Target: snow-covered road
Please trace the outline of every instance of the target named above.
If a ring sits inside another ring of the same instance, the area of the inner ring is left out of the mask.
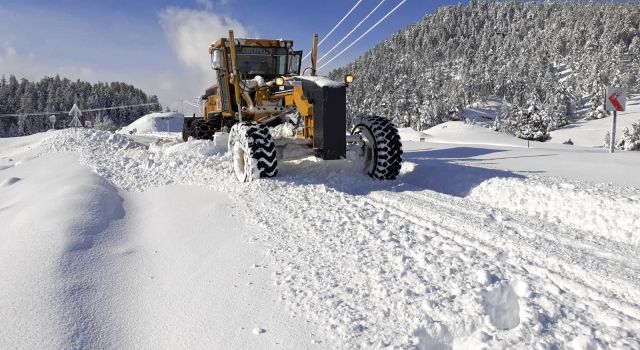
[[[358,165],[344,161],[326,162],[309,159],[281,162],[279,178],[239,185],[229,176],[228,161],[220,146],[210,142],[179,143],[166,138],[142,145],[125,136],[103,132],[85,133],[78,139],[60,132],[7,146],[1,155],[0,181],[10,182],[5,174],[38,162],[57,162],[52,151],[79,152],[81,161],[95,171],[97,182],[104,178],[118,188],[119,198],[124,198],[123,217],[114,214],[113,234],[86,249],[86,255],[101,262],[97,271],[114,287],[95,294],[68,294],[68,300],[97,307],[96,312],[133,309],[141,331],[131,335],[116,318],[111,328],[70,315],[96,345],[116,338],[129,344],[192,348],[204,347],[317,348],[410,348],[429,349],[468,348],[640,348],[640,249],[637,242],[640,223],[640,192],[635,188],[545,177],[507,170],[503,159],[500,169],[475,161],[488,148],[424,148],[424,144],[408,144],[402,176],[394,182],[377,182],[359,174]],[[226,305],[235,333],[225,339],[242,338],[245,343],[224,342],[215,305]],[[0,215],[14,224],[12,205],[3,199],[13,184],[0,189]],[[27,328],[9,327],[1,334],[11,348]],[[122,275],[143,280],[135,289],[137,300],[121,290],[132,286],[116,277]],[[116,247],[129,255],[116,261],[102,260]],[[621,215],[617,220],[605,220],[611,212],[593,210],[604,205]],[[234,274],[208,271],[218,266],[224,260]],[[203,337],[207,342],[184,342],[184,335]],[[26,159],[18,167],[6,162],[9,157]],[[20,316],[20,305],[14,315],[28,328],[28,316]],[[244,331],[237,328],[262,327],[267,333]],[[57,278],[42,270],[41,275],[54,284]],[[243,300],[250,305],[228,305]],[[56,314],[44,304],[39,307]]]

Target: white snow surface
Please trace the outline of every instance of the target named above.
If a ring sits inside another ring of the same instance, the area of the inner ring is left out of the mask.
[[[573,146],[523,142],[481,127],[451,122],[445,127],[428,129],[426,143],[407,140],[416,133],[403,132],[404,164],[399,179],[382,183],[363,176],[358,160],[322,161],[311,157],[279,162],[279,177],[240,185],[232,178],[224,139],[183,143],[176,138],[150,134],[146,139],[83,129],[77,137],[65,130],[0,141],[0,223],[0,348],[128,348],[393,349],[640,348],[640,204],[640,169],[640,152],[620,152],[610,156],[605,150]]]
[[[165,132],[166,133],[178,133],[182,132],[184,116],[180,113],[170,112],[165,112],[161,113],[153,113],[142,116],[129,125],[118,130],[118,133],[129,134],[134,131],[134,134],[138,135],[142,135]]]

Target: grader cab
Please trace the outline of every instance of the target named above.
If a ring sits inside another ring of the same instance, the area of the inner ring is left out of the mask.
[[[285,157],[284,150],[290,146],[306,149],[309,153],[326,160],[345,159],[347,147],[357,149],[363,158],[366,174],[378,179],[394,179],[400,172],[402,148],[397,130],[388,119],[374,116],[364,117],[348,136],[346,130],[346,88],[353,80],[353,76],[347,75],[343,83],[316,76],[317,35],[314,36],[311,58],[311,67],[305,69],[310,75],[301,75],[302,51],[293,50],[293,42],[288,40],[235,39],[231,30],[228,38],[222,38],[210,45],[211,66],[215,73],[215,83],[203,94],[204,108],[202,117],[185,117],[182,136],[185,142],[191,139],[211,139],[226,135],[232,158],[234,172],[239,181],[244,182],[263,177],[274,177],[277,173],[277,159]],[[280,128],[276,139],[271,135],[272,128]]]

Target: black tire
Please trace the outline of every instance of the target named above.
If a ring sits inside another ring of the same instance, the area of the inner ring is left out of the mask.
[[[373,178],[381,180],[393,180],[399,175],[402,163],[402,145],[398,131],[392,122],[385,118],[377,116],[368,116],[363,118],[359,124],[354,127],[352,134],[361,136],[364,142],[365,156],[365,167],[367,174]]]
[[[193,137],[198,140],[213,140],[215,132],[215,129],[212,124],[202,119],[197,119],[192,122],[189,131],[189,135]],[[184,130],[183,132],[183,139],[184,137]]]
[[[182,134],[182,138],[184,142],[187,142],[189,140],[190,134],[191,125],[193,121],[193,118],[187,117],[185,117],[183,123]]]
[[[243,122],[234,124],[229,133],[229,143],[228,147],[232,160],[232,170],[240,182],[248,182],[260,178],[268,178],[276,176],[278,172],[277,164],[275,144],[268,128],[264,125],[258,122]]]

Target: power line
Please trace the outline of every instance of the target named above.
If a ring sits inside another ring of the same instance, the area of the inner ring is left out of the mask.
[[[51,115],[68,114],[70,111],[55,111],[51,112],[38,112],[34,113],[16,114],[0,114],[0,117],[13,117],[34,116],[40,116],[44,115],[45,116]],[[113,107],[98,108],[92,109],[80,110],[83,112],[90,112],[97,111],[110,110],[128,108],[146,106],[158,105],[160,103],[144,103],[146,104],[129,105]]]
[[[329,33],[324,36],[322,40],[318,43],[318,47],[319,46],[337,29],[344,21],[358,6],[363,0],[358,0],[358,1],[348,12],[330,31]],[[301,60],[305,60],[311,53],[311,51],[305,55]]]
[[[337,58],[343,53],[354,45],[371,31],[374,29],[383,21],[394,12],[402,5],[408,0],[402,0],[401,2],[370,28],[353,42],[348,46],[320,67],[317,69],[321,69]]]
[[[320,62],[334,50],[343,42],[356,30],[378,9],[386,0],[381,0],[379,4],[370,12],[347,34],[336,44],[327,52],[321,57],[317,61]]]

